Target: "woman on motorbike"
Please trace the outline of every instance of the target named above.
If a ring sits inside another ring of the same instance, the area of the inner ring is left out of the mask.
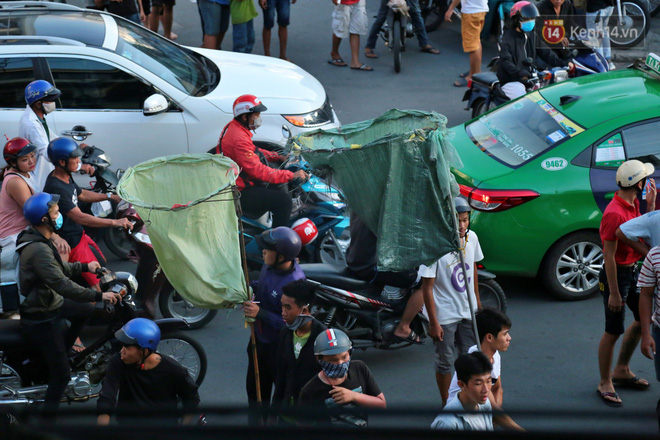
[[[533,32],[535,25],[535,19],[540,15],[536,7],[528,1],[518,1],[511,9],[509,22],[503,33],[500,52],[500,58],[497,71],[497,75],[505,94],[511,99],[515,99],[523,95],[527,92],[525,83],[532,77],[531,69],[523,63],[528,57],[534,59],[538,57],[551,67],[559,67],[567,64],[562,60],[541,41],[537,34]],[[573,62],[568,62],[569,67],[573,68]]]
[[[59,196],[46,193],[39,193],[30,197],[23,206],[24,216],[32,226],[19,234],[17,241],[17,251],[20,255],[20,290],[25,299],[20,307],[21,321],[21,330],[29,341],[42,352],[48,366],[48,386],[45,398],[45,404],[48,409],[56,409],[71,378],[68,351],[72,346],[93,310],[91,302],[106,301],[114,303],[120,298],[119,294],[108,292],[99,292],[90,288],[85,288],[72,281],[70,277],[79,275],[83,272],[95,272],[100,266],[97,261],[87,264],[63,262],[51,240],[54,231],[61,227],[63,220],[57,204]],[[65,331],[64,320],[70,321],[70,327]]]
[[[244,211],[254,217],[258,217],[269,211],[272,212],[272,227],[289,226],[289,220],[292,207],[292,201],[290,195],[273,184],[283,184],[295,179],[307,180],[308,176],[302,169],[294,172],[286,170],[274,169],[268,166],[268,161],[284,161],[282,157],[276,153],[258,148],[253,143],[251,130],[255,131],[261,124],[261,112],[268,110],[254,95],[242,95],[235,100],[233,106],[234,119],[224,127],[218,143],[215,149],[216,154],[222,154],[236,162],[242,170],[236,183],[241,193],[241,204]]]
[[[26,201],[34,192],[35,181],[33,173],[37,160],[37,147],[26,139],[17,137],[10,140],[4,145],[3,156],[7,164],[6,168],[0,173],[0,181],[2,185],[0,193],[0,312],[10,314],[19,309],[19,297],[17,284],[18,276],[18,256],[16,252],[16,240],[19,233],[30,225],[23,215],[23,206]],[[54,242],[60,252],[68,253],[68,244],[54,233]]]

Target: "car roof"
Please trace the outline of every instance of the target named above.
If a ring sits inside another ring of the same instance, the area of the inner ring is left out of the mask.
[[[38,7],[18,8],[4,8],[4,2],[0,2],[0,38],[7,40],[7,37],[17,36],[30,37],[53,37],[67,39],[79,42],[89,46],[102,47],[106,36],[106,20],[103,15],[97,11],[92,11],[75,8]],[[57,44],[55,39],[49,44]],[[17,40],[12,44],[20,44]],[[31,44],[28,40],[24,44]]]
[[[584,127],[589,128],[612,119],[653,108],[660,109],[660,79],[652,74],[636,68],[630,68],[604,73],[584,76],[541,89],[540,92],[547,101],[566,116]],[[560,104],[561,96],[576,95],[582,97],[575,102],[564,105]]]

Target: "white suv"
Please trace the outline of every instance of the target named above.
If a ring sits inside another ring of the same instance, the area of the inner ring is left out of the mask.
[[[10,138],[17,135],[19,119],[25,108],[24,87],[34,79],[45,79],[62,91],[55,112],[47,116],[49,127],[60,135],[75,136],[74,126],[83,125],[91,134],[86,141],[107,151],[113,157],[113,167],[126,168],[151,158],[173,154],[206,152],[215,145],[225,124],[231,120],[233,100],[243,94],[255,94],[269,109],[262,114],[263,123],[253,138],[257,145],[271,149],[283,146],[288,136],[312,129],[337,127],[339,123],[323,87],[313,76],[291,63],[274,58],[181,46],[129,21],[108,13],[82,9],[63,4],[32,2],[0,2],[0,128]]]

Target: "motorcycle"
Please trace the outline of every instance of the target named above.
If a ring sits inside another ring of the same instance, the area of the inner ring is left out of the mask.
[[[472,110],[472,118],[480,117],[491,109],[510,101],[510,98],[506,95],[502,89],[498,78],[495,72],[499,57],[494,57],[488,65],[491,71],[481,72],[473,75],[471,87],[466,91],[462,100],[469,102],[465,110]],[[526,86],[527,93],[536,90],[550,84],[563,81],[568,79],[568,67],[558,67],[547,70],[538,70],[535,66],[534,61],[530,58],[528,58],[522,63],[528,67],[532,75],[527,81]]]
[[[72,354],[69,359],[72,370],[71,378],[63,396],[62,402],[74,402],[87,401],[99,395],[109,359],[120,351],[121,345],[114,337],[114,333],[130,320],[137,317],[137,309],[134,302],[134,297],[137,286],[136,279],[130,273],[120,272],[116,274],[104,268],[97,272],[101,277],[101,290],[119,293],[123,298],[114,306],[108,303],[97,303],[90,324],[106,326],[105,332],[81,352]],[[20,332],[20,320],[0,320],[0,405],[10,405],[29,404],[43,401],[47,389],[48,369],[40,351],[33,348]],[[202,346],[196,341],[178,330],[187,327],[185,321],[178,319],[163,319],[155,321],[163,334],[158,349],[159,354],[172,357],[187,369],[197,384],[203,383],[207,368],[206,354]]]
[[[351,338],[354,348],[398,349],[412,344],[395,337],[394,332],[398,325],[408,300],[415,288],[397,288],[389,286],[381,287],[359,279],[347,269],[324,264],[303,264],[301,266],[308,280],[316,285],[317,302],[312,307],[311,313],[326,326],[341,329]],[[506,301],[503,290],[495,280],[495,275],[488,272],[482,266],[478,270],[478,281],[482,306],[506,311]],[[412,320],[410,327],[423,341],[428,334],[428,319],[420,311]]]
[[[426,32],[431,32],[437,30],[441,25],[444,20],[445,14],[450,4],[451,0],[420,0],[419,2],[422,16],[425,26]]]
[[[404,0],[397,1],[391,0],[388,4],[389,9],[386,21],[381,29],[379,34],[392,53],[394,58],[394,68],[396,73],[399,73],[401,69],[401,52],[405,52],[405,40],[414,36],[412,23],[408,22],[409,16],[408,11],[408,7]]]

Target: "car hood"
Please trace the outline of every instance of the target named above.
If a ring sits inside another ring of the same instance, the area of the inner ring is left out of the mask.
[[[218,65],[220,72],[220,83],[213,91],[204,97],[223,112],[231,114],[234,100],[242,94],[251,94],[257,96],[268,109],[265,113],[270,114],[304,114],[318,109],[324,104],[326,97],[325,90],[319,81],[310,74],[292,63],[275,58],[262,56],[198,48],[189,48],[208,58]]]
[[[463,167],[459,169],[452,169],[453,174],[457,177],[457,183],[476,187],[486,181],[512,173],[514,169],[501,163],[485,153],[470,140],[465,130],[465,124],[450,128],[451,138],[451,142],[456,149],[463,164]]]

